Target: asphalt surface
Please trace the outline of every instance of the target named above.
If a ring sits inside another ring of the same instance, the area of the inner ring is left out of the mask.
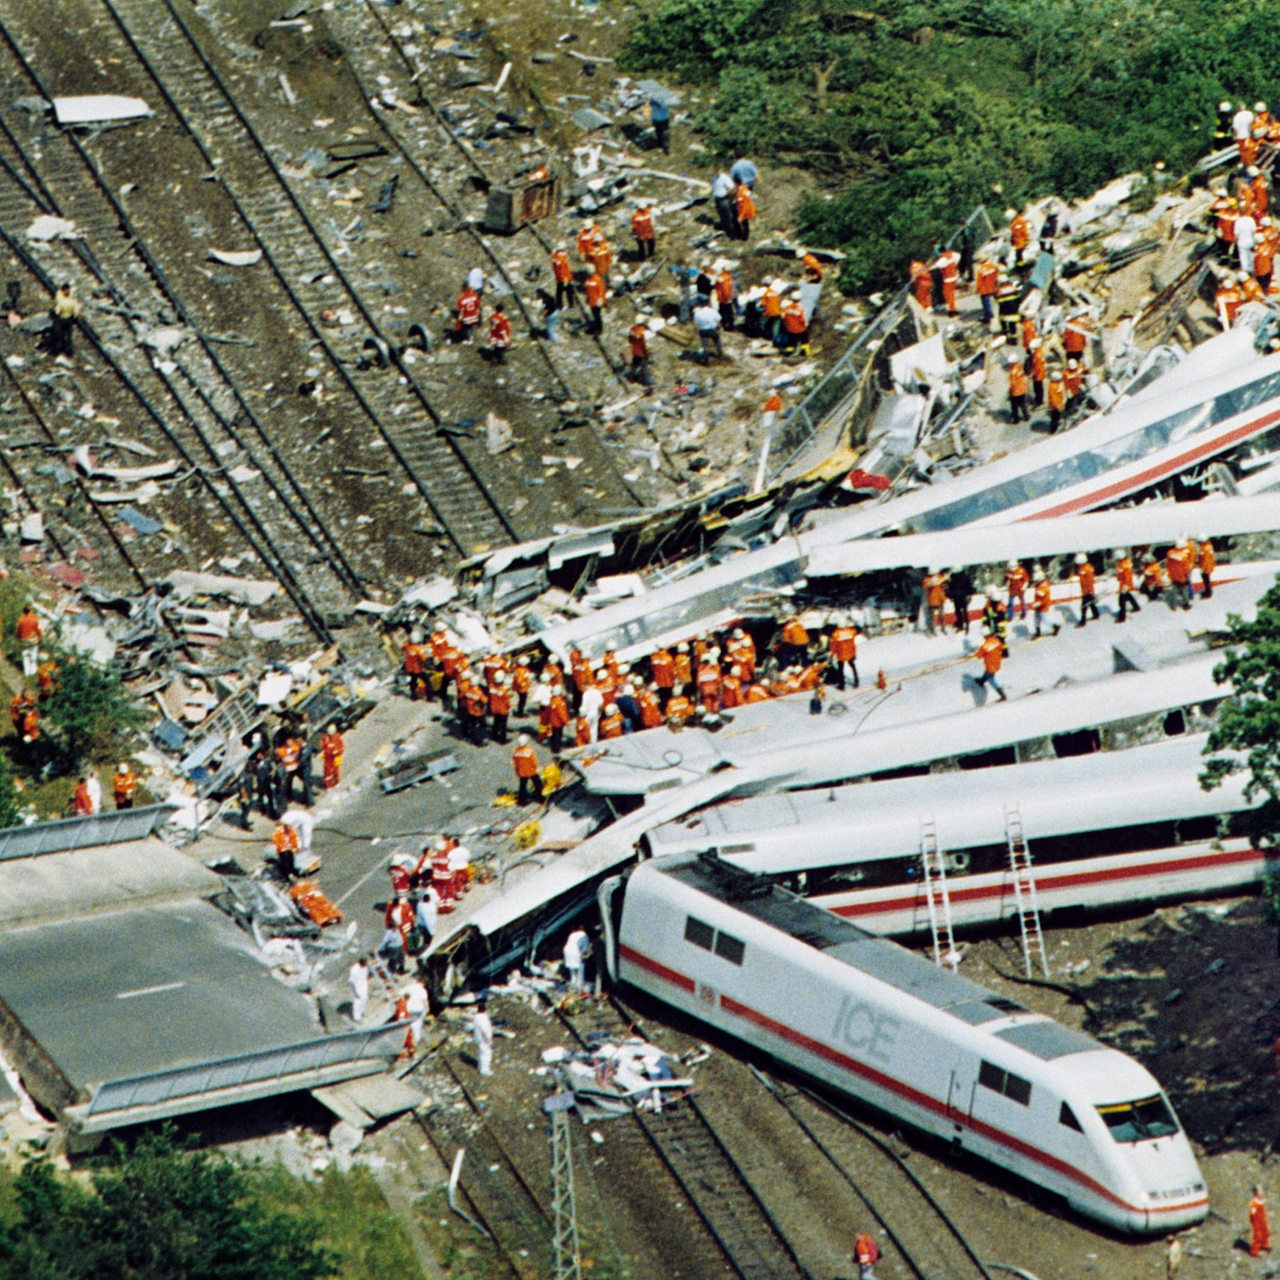
[[[0,932],[0,996],[76,1088],[85,1089],[102,1081],[314,1039],[322,1034],[307,999],[275,980],[253,953],[253,941],[225,915],[204,901],[192,900]]]

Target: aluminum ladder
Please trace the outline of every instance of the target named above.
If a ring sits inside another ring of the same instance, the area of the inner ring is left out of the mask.
[[[1023,831],[1019,807],[1015,806],[1006,807],[1005,822],[1010,874],[1014,890],[1026,976],[1031,978],[1037,954],[1045,978],[1050,974],[1044,945],[1031,856]]]
[[[950,902],[944,862],[938,844],[935,823],[931,819],[920,822],[921,864],[935,963],[940,966],[945,964],[954,969],[958,962],[958,953],[955,946]]]

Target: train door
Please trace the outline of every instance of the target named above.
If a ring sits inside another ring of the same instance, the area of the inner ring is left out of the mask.
[[[956,1059],[952,1064],[949,1077],[947,1104],[947,1120],[950,1127],[949,1140],[957,1145],[963,1145],[964,1133],[971,1115],[977,1082],[975,1065],[967,1059]]]

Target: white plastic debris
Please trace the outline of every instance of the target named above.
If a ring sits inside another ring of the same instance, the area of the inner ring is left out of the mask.
[[[229,251],[217,249],[211,249],[208,254],[209,258],[229,266],[243,267],[257,264],[262,258],[262,251],[257,249],[244,251]]]
[[[80,234],[73,220],[48,214],[38,216],[27,229],[26,237],[29,241],[46,242],[56,239],[62,240],[79,238]]]
[[[63,125],[88,124],[146,118],[153,114],[146,102],[141,98],[119,95],[84,95],[53,98],[53,105],[56,122]]]

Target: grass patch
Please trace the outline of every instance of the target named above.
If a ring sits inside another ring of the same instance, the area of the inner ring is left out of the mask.
[[[303,1181],[279,1164],[256,1166],[249,1173],[267,1206],[279,1211],[307,1216],[317,1224],[317,1241],[341,1258],[336,1280],[422,1280],[422,1272],[403,1226],[388,1205],[372,1173],[358,1164],[345,1174],[330,1167],[315,1181]],[[477,1280],[485,1273],[476,1273]]]

